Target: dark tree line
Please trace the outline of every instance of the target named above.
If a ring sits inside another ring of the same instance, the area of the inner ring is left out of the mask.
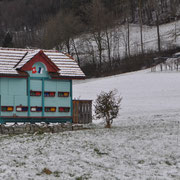
[[[16,32],[20,32],[20,36],[24,33],[21,32],[26,32],[27,36],[34,36],[34,37],[27,37],[31,43],[35,40],[30,40],[34,38],[36,34],[44,32],[44,26],[49,22],[51,23],[52,19],[56,19],[57,14],[64,14],[64,16],[68,15],[69,13],[73,14],[73,18],[78,18],[80,23],[85,25],[81,31],[87,31],[92,24],[92,18],[91,16],[93,13],[91,8],[91,12],[87,7],[93,6],[94,0],[0,0],[0,38],[2,35],[5,37],[7,31],[12,33]],[[178,11],[180,0],[132,0],[100,0],[100,2],[109,14],[113,15],[112,21],[120,21],[120,23],[138,23],[142,20],[142,24],[148,24],[152,25],[157,23],[157,17],[160,24],[171,20],[177,16],[176,12]],[[15,42],[15,47],[18,44],[17,46],[25,46],[27,42],[23,43],[19,43]],[[20,37],[20,40],[21,42],[24,37]],[[40,45],[36,41],[35,45]],[[2,37],[1,42],[2,44]]]
[[[139,24],[141,48],[141,54],[144,54],[143,25],[155,25],[157,28],[158,50],[161,53],[161,37],[159,28],[160,24],[176,20],[180,18],[178,10],[180,7],[180,0],[115,0],[0,0],[0,45],[6,47],[34,47],[50,49],[55,48],[62,51],[65,51],[74,56],[75,56],[79,64],[83,66],[85,65],[84,59],[88,59],[88,63],[98,72],[102,73],[104,66],[108,69],[113,70],[117,65],[116,59],[122,65],[122,59],[119,50],[120,42],[125,48],[125,58],[130,58],[132,54],[130,39],[131,39],[130,33],[131,35],[129,24],[134,23]],[[120,25],[125,25],[125,31],[118,29]],[[113,33],[113,28],[117,29]],[[116,48],[113,46],[115,44]]]

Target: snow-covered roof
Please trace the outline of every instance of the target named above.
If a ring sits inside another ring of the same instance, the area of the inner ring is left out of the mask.
[[[59,69],[58,74],[59,72],[59,76],[76,77],[85,77],[84,73],[83,73],[75,60],[71,57],[70,56],[55,50],[50,50],[30,49],[16,49],[0,48],[0,74],[14,74],[18,75],[18,71],[16,71],[22,67],[34,57],[39,51],[43,51],[43,52]]]

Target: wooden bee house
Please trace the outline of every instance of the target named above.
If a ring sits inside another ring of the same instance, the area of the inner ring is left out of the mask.
[[[75,60],[71,57],[57,51],[53,50],[44,50],[22,49],[14,49],[0,48],[0,123],[13,122],[53,122],[51,123],[60,122],[72,122],[73,113],[72,90],[72,79],[84,79],[85,77],[84,73],[81,70]]]

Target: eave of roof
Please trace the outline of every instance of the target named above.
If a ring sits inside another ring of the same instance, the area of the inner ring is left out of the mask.
[[[27,78],[29,76],[25,75],[13,74],[1,74],[0,72],[0,77],[4,77],[15,78]]]

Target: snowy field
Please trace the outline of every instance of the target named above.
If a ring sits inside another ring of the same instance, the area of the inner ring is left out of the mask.
[[[65,132],[57,134],[28,135],[8,136],[0,136],[0,179],[7,180],[51,180],[56,179],[69,180],[82,180],[88,179],[97,180],[180,180],[180,77],[180,73],[174,72],[151,73],[150,70],[144,70],[136,72],[104,78],[86,80],[74,83],[74,97],[82,99],[95,99],[97,95],[102,91],[107,91],[116,88],[123,99],[119,118],[115,120],[112,129],[104,129],[102,121],[97,121],[92,124],[93,129],[73,132]],[[53,172],[48,175],[42,170],[46,168]]]

